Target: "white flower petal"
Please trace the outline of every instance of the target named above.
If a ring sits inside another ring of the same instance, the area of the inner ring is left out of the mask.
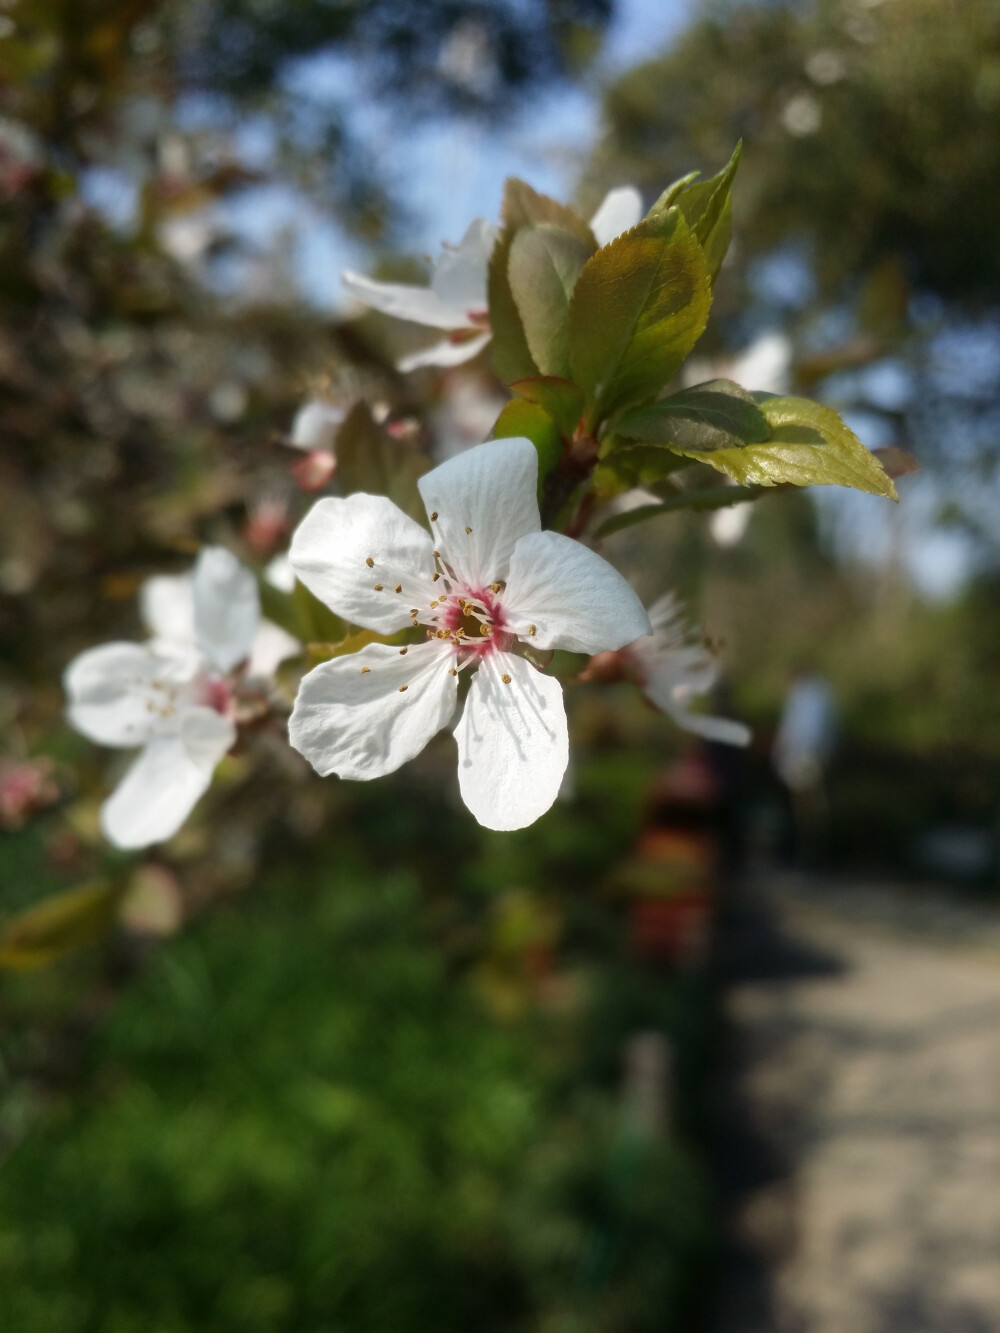
[[[547,811],[557,797],[568,762],[568,731],[561,686],[556,679],[543,675],[522,658],[497,651],[486,656],[472,682],[463,712],[455,731],[459,754],[459,784],[463,800],[476,819],[487,828],[504,831],[526,827]]]
[[[149,645],[115,642],[89,649],[75,658],[64,673],[64,687],[69,701],[68,718],[72,726],[83,735],[100,744],[116,747],[136,747],[154,736],[177,731],[178,715],[173,703],[176,693],[194,680],[203,662],[193,647],[167,652]]]
[[[264,577],[269,584],[282,592],[289,593],[294,591],[296,580],[295,573],[287,553],[279,553],[273,557],[264,570]]]
[[[462,364],[474,358],[491,340],[491,332],[484,332],[459,341],[453,341],[449,338],[404,356],[397,361],[397,369],[404,374],[424,366],[452,367]]]
[[[154,739],[142,751],[115,791],[102,807],[101,820],[104,833],[115,846],[125,849],[141,848],[168,838],[179,829],[195,804],[210,784],[215,765],[235,740],[235,729],[230,721],[209,709],[190,709],[182,721],[181,735]]]
[[[298,654],[302,646],[299,641],[282,628],[268,620],[262,620],[259,626],[253,642],[247,668],[247,676],[268,679],[272,678],[281,662]]]
[[[177,576],[155,576],[145,581],[140,590],[140,613],[144,623],[155,638],[178,643],[193,644],[195,640],[194,605],[194,595],[191,575],[186,574]]]
[[[196,638],[199,646],[208,658],[223,672],[227,672],[248,657],[260,619],[259,594],[254,576],[230,551],[220,547],[206,547],[200,554],[193,573],[193,582]]]
[[[489,260],[497,235],[497,229],[483,219],[477,218],[472,221],[458,246],[445,248],[435,267],[430,287],[445,306],[465,312],[484,312],[488,309],[487,276]]]
[[[540,522],[537,501],[537,452],[530,440],[519,437],[488,442],[461,453],[422,476],[417,484],[431,521],[435,539],[445,561],[470,588],[487,586],[493,581],[506,579],[512,551],[520,538],[539,532]]]
[[[316,503],[294,533],[288,557],[298,577],[319,599],[351,623],[383,633],[392,633],[411,624],[410,608],[427,606],[434,596],[431,576],[434,570],[433,547],[429,534],[386,497],[355,493],[345,498],[330,497]]]
[[[696,631],[687,624],[682,605],[673,594],[667,593],[649,608],[653,633],[629,645],[627,653],[643,692],[652,704],[670,716],[681,728],[710,740],[741,746],[748,744],[752,734],[745,725],[737,721],[690,712],[690,700],[706,693],[714,686],[719,674],[719,663],[699,639]]]
[[[678,726],[685,730],[711,741],[745,747],[752,738],[752,732],[745,724],[729,719],[708,715],[689,712],[683,708],[675,706],[663,708]],[[652,702],[656,702],[651,692],[645,691]]]
[[[643,215],[643,203],[641,193],[632,186],[614,188],[607,194],[589,223],[600,248],[607,245],[618,236],[635,226]]]
[[[361,302],[385,314],[426,326],[448,330],[472,326],[465,311],[445,304],[431,287],[408,284],[399,284],[379,282],[351,272],[343,272],[342,277],[343,286]]]
[[[383,644],[370,644],[356,653],[322,663],[304,677],[289,724],[290,743],[324,776],[334,773],[345,779],[367,780],[389,774],[417,755],[453,715],[457,689],[457,676],[451,674],[456,658],[449,644],[436,641],[412,646],[403,654],[399,648]]]
[[[312,399],[299,408],[293,421],[288,442],[293,447],[307,451],[318,449],[334,452],[338,431],[346,415],[345,409],[322,399]]]
[[[617,649],[650,632],[650,623],[642,603],[627,581],[602,557],[575,540],[547,530],[521,538],[514,550],[503,600],[503,611],[509,629],[542,649],[557,648],[590,653]]]

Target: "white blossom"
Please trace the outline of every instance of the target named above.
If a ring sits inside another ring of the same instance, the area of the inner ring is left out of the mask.
[[[452,367],[473,359],[490,341],[487,267],[500,229],[482,219],[474,220],[457,246],[445,246],[427,286],[380,282],[347,270],[341,278],[348,291],[365,304],[388,315],[448,332],[447,338],[401,358],[396,365],[403,373],[424,366]],[[598,246],[605,245],[638,222],[642,214],[642,198],[632,186],[611,190],[590,221]]]
[[[337,434],[346,416],[346,408],[322,398],[311,398],[300,407],[295,415],[287,442],[290,446],[307,452],[322,450],[334,454]]]
[[[213,770],[237,738],[229,676],[235,667],[249,659],[248,672],[269,675],[282,658],[297,650],[297,643],[277,627],[261,621],[257,587],[252,573],[224,548],[210,547],[201,553],[192,576],[159,576],[145,582],[140,595],[141,614],[153,637],[146,643],[114,642],[85,651],[68,666],[64,679],[70,724],[91,740],[114,748],[140,748],[139,755],[101,811],[104,835],[119,848],[139,848],[164,840],[177,831],[211,781]]]
[[[719,671],[718,662],[685,622],[680,604],[672,594],[666,594],[648,610],[653,633],[628,646],[625,653],[632,674],[650,702],[673,719],[680,727],[710,740],[743,746],[749,743],[751,732],[743,723],[690,711],[693,700],[711,690],[717,681]]]
[[[643,215],[642,196],[634,186],[624,186],[610,190],[590,220],[590,226],[599,247],[603,247],[622,234],[638,224]]]
[[[451,723],[457,708],[459,672],[476,668],[454,735],[458,744],[460,793],[469,809],[485,826],[504,831],[527,826],[545,812],[557,795],[568,761],[568,734],[560,684],[530,663],[524,650],[561,648],[590,653],[619,648],[651,630],[647,615],[628,583],[602,557],[568,537],[541,529],[537,501],[537,453],[528,439],[510,439],[478,445],[427,473],[418,483],[433,536],[384,497],[361,494],[318,501],[293,537],[290,558],[300,581],[344,619],[387,636],[416,625],[425,626],[425,641],[402,647],[379,643],[321,664],[304,677],[289,726],[290,740],[320,774],[367,780],[393,772],[421,751],[434,734]]]
[[[342,275],[343,284],[350,293],[366,304],[384,313],[422,325],[447,331],[449,336],[442,341],[399,360],[398,367],[404,372],[426,365],[453,366],[472,359],[490,340],[488,321],[487,271],[498,229],[482,219],[474,219],[457,246],[445,246],[432,274],[429,286],[379,282],[349,271]]]

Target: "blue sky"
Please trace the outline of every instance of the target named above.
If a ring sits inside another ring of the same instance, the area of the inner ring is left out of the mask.
[[[299,62],[289,77],[290,89],[310,101],[350,99],[364,145],[408,205],[409,214],[399,247],[414,254],[436,255],[443,241],[458,241],[473,216],[498,217],[504,178],[516,174],[554,197],[571,198],[600,130],[600,89],[616,73],[664,49],[693,16],[698,0],[620,0],[599,60],[581,86],[558,85],[547,95],[535,96],[499,127],[444,119],[416,124],[401,121],[399,108],[383,102],[349,58],[327,54]],[[898,559],[928,596],[948,597],[961,585],[975,557],[970,538],[934,525],[940,495],[927,477],[905,478],[901,507],[834,487],[814,492],[828,539],[845,558],[874,566]],[[250,190],[218,207],[220,221],[267,252],[282,233],[290,237],[295,280],[303,295],[319,308],[334,311],[347,307],[339,279],[343,268],[367,269],[373,253],[300,196],[283,185]],[[86,181],[86,194],[113,222],[128,227],[138,202],[135,185],[120,172],[93,171]],[[237,146],[246,165],[267,164],[274,148],[273,129],[264,117],[249,120],[241,129]],[[754,280],[768,287],[772,303],[796,305],[802,293],[781,293],[797,272],[787,253],[778,261],[760,261]],[[908,390],[891,362],[872,368],[864,397],[875,405],[900,406]],[[869,448],[888,442],[879,436],[885,418],[868,412],[848,419]],[[950,350],[968,372],[984,354],[981,338]],[[211,106],[191,108],[194,119],[212,116]],[[840,397],[837,383],[827,385],[833,403]],[[946,369],[948,348],[942,348],[941,366]]]
[[[356,123],[367,147],[410,206],[412,224],[405,237],[405,248],[416,254],[436,254],[443,240],[458,241],[473,216],[497,217],[505,178],[512,175],[522,176],[540,190],[564,197],[571,196],[588,152],[598,136],[600,86],[617,71],[666,46],[692,15],[695,0],[620,0],[599,61],[581,87],[558,86],[548,96],[536,96],[501,127],[442,120],[416,125],[401,122],[398,109],[381,103],[347,59],[326,54],[299,63],[289,80],[293,90],[310,99],[352,99]],[[345,304],[338,275],[346,267],[363,267],[370,259],[365,247],[282,189],[252,191],[226,207],[225,222],[266,246],[277,230],[292,225],[296,228],[296,274],[303,292],[314,305],[335,309]],[[251,126],[245,136],[248,155],[261,148],[260,132]]]

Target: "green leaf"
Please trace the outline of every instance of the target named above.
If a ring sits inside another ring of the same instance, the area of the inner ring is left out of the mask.
[[[894,499],[898,498],[893,483],[878,460],[849,429],[834,410],[806,399],[794,397],[770,397],[761,393],[755,396],[770,429],[770,438],[767,442],[701,452],[676,449],[687,456],[695,457],[741,483],[768,486],[784,483],[795,485],[841,485]]]
[[[401,509],[419,522],[426,523],[425,512],[415,483],[430,467],[429,460],[410,445],[387,434],[374,420],[366,404],[359,401],[352,406],[339,429],[336,442],[337,474],[344,495],[359,492],[388,496]]]
[[[25,970],[47,966],[65,954],[92,943],[108,932],[115,919],[121,895],[120,889],[104,881],[62,892],[35,905],[8,920],[0,935],[0,967]]]
[[[515,235],[511,246],[508,267],[510,287],[520,315],[526,338],[533,359],[544,375],[565,376],[569,373],[568,315],[570,299],[579,274],[593,251],[579,238],[551,223],[542,223],[535,226],[522,227]]]
[[[615,433],[626,438],[673,448],[695,458],[702,453],[768,441],[772,432],[767,419],[751,394],[733,381],[718,379],[694,386],[625,415],[616,422]]]
[[[507,383],[539,374],[530,351],[520,313],[511,288],[508,273],[508,264],[515,231],[508,227],[502,231],[493,248],[488,269],[488,296],[490,325],[492,333],[491,348],[494,370],[500,380]]]
[[[572,437],[580,422],[584,407],[584,397],[582,391],[571,380],[554,377],[533,377],[511,383],[510,389],[521,398],[543,407],[555,421],[562,435],[567,438]]]
[[[304,627],[292,592],[285,592],[273,586],[261,572],[257,572],[257,580],[262,614],[267,619],[277,625],[296,638],[302,639]]]
[[[506,404],[492,430],[491,439],[526,437],[534,443],[539,456],[538,467],[539,492],[546,476],[558,465],[564,450],[563,438],[553,417],[539,404],[521,399],[515,399]]]
[[[319,639],[326,641],[336,641],[343,638],[347,629],[346,623],[298,581],[288,594],[276,588],[259,573],[257,577],[262,614],[301,642],[306,643]]]
[[[742,154],[742,140],[737,145],[726,167],[710,179],[700,182],[696,180],[697,172],[672,184],[655,203],[647,216],[651,218],[663,216],[672,207],[679,207],[704,253],[709,274],[713,284],[728,249],[732,224],[731,189]]]
[[[570,207],[537,192],[530,186],[519,179],[511,177],[506,180],[501,208],[501,218],[504,226],[513,232],[525,227],[547,223],[554,224],[573,235],[586,246],[589,254],[593,254],[597,247],[596,240],[588,222]]]
[[[670,209],[662,218],[647,219],[598,252],[587,262],[576,284],[570,307],[570,348],[573,379],[587,394],[590,425],[614,412],[653,399],[686,359],[705,327],[711,302],[711,291],[702,251],[679,211]]]
[[[659,516],[684,510],[699,512],[710,511],[758,499],[767,492],[758,487],[730,486],[721,485],[702,489],[680,492],[659,504],[642,506],[616,515],[606,521],[597,529],[596,536],[603,537]]]
[[[302,642],[323,641],[337,641],[343,638],[347,629],[346,623],[301,583],[297,581],[291,595],[295,608],[297,620],[300,627],[296,635]]]
[[[306,648],[306,660],[310,668],[324,661],[355,653],[371,643],[381,643],[385,644],[402,643],[412,637],[411,630],[405,630],[393,635],[384,635],[372,630],[360,629],[337,642],[325,641],[310,642]]]
[[[515,178],[506,180],[501,212],[504,228],[494,247],[489,266],[488,287],[493,363],[498,377],[505,383],[537,375],[540,370],[532,355],[519,310],[511,288],[509,269],[511,248],[519,229],[552,223],[574,237],[592,254],[598,248],[589,224],[572,209],[535,191],[525,183]]]
[[[641,444],[633,446],[618,446],[608,454],[602,464],[616,479],[629,487],[650,488],[669,475],[691,465],[687,459],[659,445]]]

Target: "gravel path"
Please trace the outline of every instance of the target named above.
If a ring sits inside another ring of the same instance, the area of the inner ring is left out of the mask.
[[[956,904],[943,894],[906,888],[896,890],[785,878],[769,880],[744,892],[724,924],[723,937],[730,1047],[721,1145],[732,1224],[713,1333],[1000,1333],[1000,913],[984,904]]]

